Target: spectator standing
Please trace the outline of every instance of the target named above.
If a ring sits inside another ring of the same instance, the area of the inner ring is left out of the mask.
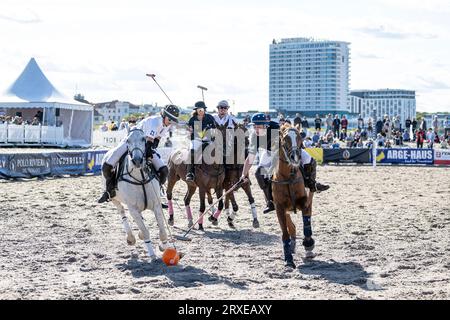
[[[299,113],[296,113],[296,117],[294,119],[294,126],[301,125],[302,121],[301,117]]]
[[[373,122],[372,118],[369,118],[368,121],[368,126],[367,130],[369,135],[372,137],[373,135]]]
[[[432,124],[433,128],[436,135],[439,133],[439,121],[437,116],[435,114]]]
[[[417,148],[423,148],[424,136],[424,132],[420,127],[419,130],[417,130],[416,136]]]
[[[341,121],[341,129],[347,131],[348,127],[348,121],[345,115],[343,115]]]
[[[303,128],[306,135],[307,137],[308,135],[309,124],[306,117],[307,116],[304,116],[302,122],[301,121],[302,128]]]
[[[341,122],[338,115],[335,115],[335,119],[333,121],[333,131],[334,137],[339,139],[340,131],[340,126]]]
[[[330,132],[328,131],[332,130],[333,122],[332,115],[330,114],[328,114],[326,120],[326,132]]]
[[[446,116],[445,120],[443,122],[444,133],[444,137],[448,136],[449,134],[450,136],[450,121],[448,116]]]
[[[408,132],[410,131],[410,128],[412,124],[412,122],[409,117],[408,117],[405,122],[405,127]]]
[[[128,130],[128,123],[124,120],[126,119],[122,119],[121,123],[120,123],[118,131],[119,130]]]
[[[379,119],[376,124],[376,133],[377,135],[382,133],[383,129],[383,124],[384,126],[383,120]]]
[[[426,137],[428,145],[428,148],[434,149],[433,148],[435,137],[435,132],[433,132],[432,128],[429,128],[428,133],[427,131]]]
[[[420,125],[420,129],[422,129],[425,133],[427,129],[427,126],[425,118],[423,118]]]
[[[359,114],[358,121],[358,129],[362,130],[364,127],[364,120],[361,115],[362,114]]]
[[[319,114],[316,114],[316,117],[314,121],[315,125],[315,129],[319,131],[320,132],[321,130],[322,120],[319,116]]]

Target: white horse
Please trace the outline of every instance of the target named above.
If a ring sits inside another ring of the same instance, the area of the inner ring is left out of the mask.
[[[145,152],[146,138],[144,132],[139,129],[132,129],[127,138],[127,147],[128,153],[116,170],[122,165],[123,169],[118,176],[118,189],[115,197],[111,200],[117,208],[122,220],[123,226],[127,236],[126,238],[128,245],[134,245],[136,241],[126,215],[123,203],[127,206],[130,213],[140,230],[138,234],[139,238],[144,241],[151,262],[157,259],[156,255],[151,243],[149,231],[145,225],[142,214],[144,210],[149,209],[154,212],[159,230],[159,236],[161,243],[158,248],[162,251],[167,247],[168,237],[166,232],[165,225],[160,198],[160,186],[158,181],[152,173],[148,169],[145,162]]]

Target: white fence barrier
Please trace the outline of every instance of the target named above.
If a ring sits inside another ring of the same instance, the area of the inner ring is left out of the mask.
[[[35,126],[29,125],[21,125],[9,124],[3,123],[5,124],[0,124],[0,143],[7,143],[22,144],[26,143],[57,144],[64,144],[64,128],[62,127]]]
[[[93,133],[93,144],[96,146],[114,147],[123,139],[127,136],[127,131],[125,128],[124,130],[116,131],[105,131],[95,130]]]

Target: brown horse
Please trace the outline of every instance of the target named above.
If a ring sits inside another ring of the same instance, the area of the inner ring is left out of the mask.
[[[186,149],[181,149],[176,151],[169,157],[168,166],[169,173],[168,176],[168,184],[166,193],[168,201],[169,210],[169,224],[174,225],[174,214],[172,196],[173,189],[177,181],[182,180],[187,184],[188,189],[184,198],[184,202],[188,223],[188,228],[193,225],[193,219],[190,204],[191,199],[198,186],[199,190],[200,206],[199,230],[204,230],[203,225],[203,214],[206,208],[205,198],[208,194],[208,202],[212,204],[212,198],[210,198],[210,190],[214,189],[218,199],[222,197],[223,191],[223,185],[225,173],[223,164],[218,163],[206,164],[203,160],[201,164],[195,165],[195,179],[193,184],[186,182],[187,164],[186,164],[190,157],[190,151]],[[218,202],[218,209],[214,212],[214,216],[219,216],[223,208],[223,199]]]
[[[298,209],[302,210],[303,220],[303,228],[304,236],[303,245],[306,251],[306,258],[313,258],[314,240],[312,237],[311,218],[313,193],[307,192],[301,170],[301,150],[302,140],[299,131],[288,124],[283,126],[280,130],[279,160],[274,174],[272,180],[272,190],[274,202],[278,219],[282,232],[282,237],[285,260],[287,267],[295,268],[292,254],[295,253],[296,239],[296,228],[288,211],[295,211]]]
[[[248,154],[248,147],[249,141],[247,131],[247,129],[244,124],[237,124],[232,132],[232,136],[226,134],[226,128],[222,127],[218,127],[219,129],[227,140],[224,144],[225,148],[230,148],[234,151],[231,155],[224,149],[224,154],[229,156],[224,158],[225,160],[225,172],[224,189],[228,190],[238,182],[242,174],[243,168],[243,163]],[[239,209],[234,194],[235,190],[225,196],[225,211],[227,214],[227,221],[230,228],[235,228],[233,221]],[[240,185],[246,194],[249,202],[253,219],[253,227],[258,229],[260,225],[257,216],[255,201],[251,192],[250,181]],[[232,211],[230,207],[230,201],[232,206]],[[239,145],[243,140],[244,144]],[[232,143],[226,143],[227,141]]]

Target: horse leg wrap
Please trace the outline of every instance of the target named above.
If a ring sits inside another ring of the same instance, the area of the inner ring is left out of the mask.
[[[150,240],[145,240],[145,245],[147,249],[149,257],[152,258],[156,256],[154,251]]]
[[[173,203],[172,200],[168,200],[168,212],[170,216],[171,214],[171,217],[174,213]]]
[[[256,207],[255,203],[252,203],[251,206],[251,212],[254,219],[257,219],[257,214]]]
[[[291,248],[291,239],[286,239],[288,240],[283,240],[283,247],[285,259],[285,262],[293,262],[293,258]]]
[[[303,216],[303,228],[304,236],[308,238],[312,236],[312,230],[311,221],[311,217],[309,216]]]
[[[188,206],[185,207],[186,213],[188,220],[192,220],[193,219],[191,210],[192,209]]]
[[[217,210],[216,212],[215,210],[214,217],[214,218],[218,219],[219,215],[220,217],[221,211],[222,210]]]

